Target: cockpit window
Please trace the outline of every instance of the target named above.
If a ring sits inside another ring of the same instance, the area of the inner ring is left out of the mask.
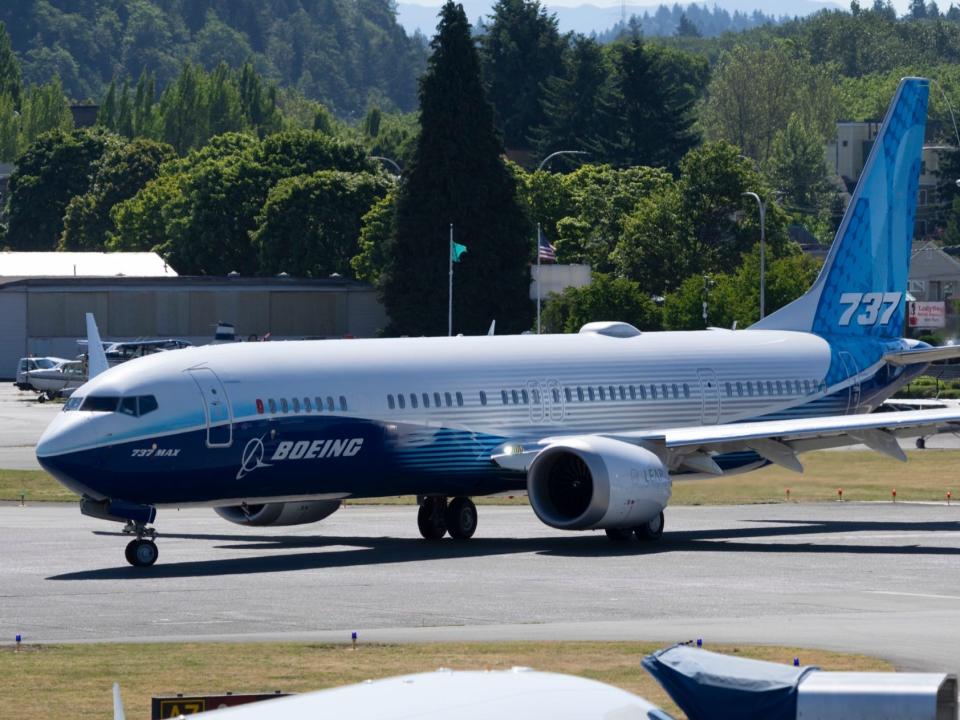
[[[120,398],[113,396],[91,396],[86,397],[80,409],[84,411],[97,412],[116,412]]]
[[[79,409],[83,401],[83,397],[78,396],[74,395],[68,400],[63,409],[63,411],[74,411]]]
[[[157,399],[152,395],[145,396],[130,396],[121,398],[109,396],[88,396],[84,398],[72,397],[65,406],[64,411],[80,410],[94,412],[119,412],[136,418],[158,409]]]

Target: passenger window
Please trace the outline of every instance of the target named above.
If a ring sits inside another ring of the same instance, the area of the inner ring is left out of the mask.
[[[593,402],[595,399],[595,394],[594,389],[591,385],[587,388],[588,392],[589,401]]]
[[[277,412],[277,406],[275,400],[271,397],[268,401],[269,409],[271,414],[276,414]]]
[[[296,414],[300,412],[300,404],[299,399],[295,397],[295,398],[292,399],[292,404],[293,410]]]
[[[585,398],[584,399],[584,394],[583,389],[581,386],[577,386],[577,397],[579,402],[583,402]]]
[[[786,393],[789,395],[793,394],[792,380],[785,380]]]
[[[639,392],[639,396],[641,400],[646,400],[646,387],[643,385],[639,385],[638,388]],[[633,390],[633,386],[631,386],[631,390]]]
[[[346,398],[343,396],[339,396],[339,402],[341,411],[347,411],[348,408]]]
[[[482,406],[486,406],[487,404],[487,397],[485,391],[480,390],[479,395],[480,401]]]
[[[753,395],[753,388],[752,381],[747,381],[746,383],[746,387],[748,396],[752,397]]]
[[[655,385],[651,383],[650,388],[650,396],[652,400],[656,400],[657,398],[657,389]]]
[[[558,388],[552,388],[552,394],[553,402],[555,403],[559,403],[560,401],[560,393]]]
[[[679,392],[678,385],[675,383],[672,384],[672,388],[673,398],[675,399],[679,399]]]
[[[763,390],[763,383],[762,381],[758,381],[756,386],[757,390],[757,394],[758,396],[762,396],[764,391]]]
[[[434,403],[434,407],[440,408],[442,406],[440,393],[438,392],[434,392],[433,395]]]
[[[289,409],[289,407],[288,402],[286,398],[281,398],[280,401],[280,405],[282,413],[288,413]]]
[[[502,403],[503,405],[507,405],[509,401],[508,399],[508,395],[506,390],[501,390],[501,395]]]
[[[137,398],[133,396],[131,397],[125,397],[120,400],[119,409],[120,413],[136,417],[138,413],[137,408]]]
[[[457,391],[455,395],[456,402],[458,407],[462,407],[464,403],[463,402],[463,397],[461,392]]]
[[[516,389],[512,390],[511,391],[511,395],[513,404],[519,404],[519,395]]]
[[[388,394],[387,398],[388,404],[388,408],[392,410],[395,409],[395,402],[394,397],[392,394]]]
[[[449,392],[444,392],[444,396],[446,407],[450,407],[452,406],[452,402],[451,395]]]
[[[305,412],[309,413],[312,412],[312,406],[311,401],[309,397],[304,397],[303,402]]]
[[[622,400],[626,400],[626,395],[625,386],[620,384],[619,389],[620,399]]]
[[[331,412],[335,410],[335,408],[334,401],[332,396],[327,396],[326,400],[327,402],[327,409]]]
[[[315,399],[315,407],[318,413],[323,411],[323,402],[321,397],[317,396]],[[389,395],[391,400],[390,405],[391,409],[393,408],[392,395]]]
[[[810,394],[810,385],[809,380],[805,379],[803,381],[804,387],[804,391],[806,394]]]
[[[569,387],[565,387],[564,390],[566,402],[571,403],[573,400],[572,389]]]
[[[599,398],[600,401],[604,401],[606,398],[605,388],[603,386],[599,386],[598,390]]]
[[[774,390],[773,386],[772,381],[767,381],[766,384],[767,389],[767,393],[768,395],[772,395],[774,394]]]
[[[636,400],[636,389],[634,385],[630,385],[629,387],[629,391],[630,399],[632,400]],[[641,394],[643,389],[641,385]]]
[[[413,410],[418,408],[418,398],[416,393],[410,393],[410,406]]]
[[[398,392],[397,399],[399,409],[405,409],[405,399],[403,394]]]
[[[776,383],[776,394],[778,395],[782,395],[783,393],[783,388],[781,380],[777,380]]]
[[[725,384],[726,388],[726,393],[727,397],[732,397],[732,386],[730,382],[726,382]]]
[[[429,393],[425,392],[423,393],[422,394],[422,399],[423,407],[425,408],[429,408],[430,406],[430,398]]]
[[[742,397],[743,395],[743,387],[741,382],[737,381],[736,383],[737,395]]]
[[[662,395],[663,399],[667,399],[669,396],[668,391],[668,387],[666,383],[662,383],[661,385]]]
[[[540,393],[538,389],[533,389],[531,392],[532,396],[533,404],[537,405],[541,403],[540,397]]]

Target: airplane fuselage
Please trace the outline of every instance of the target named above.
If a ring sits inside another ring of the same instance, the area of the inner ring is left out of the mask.
[[[141,358],[115,367],[85,385],[46,432],[37,450],[40,463],[80,495],[154,505],[219,505],[287,499],[367,497],[408,494],[477,495],[523,490],[525,476],[497,467],[490,453],[507,439],[625,431],[862,412],[877,405],[918,370],[892,369],[880,362],[861,368],[852,354],[812,333],[767,330],[715,331],[664,332],[617,338],[601,334],[322,341],[236,344],[185,349]],[[751,452],[716,458],[725,470],[760,466],[759,458]],[[123,398],[152,398],[138,406]],[[871,353],[878,358],[888,343]]]

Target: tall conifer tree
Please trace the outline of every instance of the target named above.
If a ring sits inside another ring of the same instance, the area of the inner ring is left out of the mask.
[[[508,333],[528,328],[531,314],[527,267],[533,251],[533,232],[516,200],[515,184],[502,159],[502,144],[493,126],[493,111],[481,83],[478,57],[463,8],[449,0],[441,9],[437,34],[431,42],[432,54],[420,86],[421,131],[414,154],[399,190],[395,232],[386,247],[386,266],[381,276],[381,288],[394,333],[414,335],[444,335],[447,327],[449,228],[453,223],[456,242],[469,248],[455,269],[453,332],[483,334],[493,319]]]

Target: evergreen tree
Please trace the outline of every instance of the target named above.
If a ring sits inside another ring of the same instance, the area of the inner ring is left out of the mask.
[[[602,96],[608,80],[608,71],[600,45],[593,39],[580,36],[574,40],[565,63],[566,70],[563,76],[552,76],[546,82],[543,99],[544,121],[532,134],[538,155],[542,158],[559,149],[587,150],[594,155],[600,155],[597,139],[597,119],[600,109]]]
[[[4,23],[0,21],[0,96],[8,95],[13,101],[14,107],[18,109],[20,105],[22,88],[20,67],[12,48],[9,36]]]
[[[687,17],[686,13],[682,13],[679,20],[675,34],[678,37],[690,37],[694,38],[701,37],[701,33],[695,24]]]
[[[8,95],[0,94],[0,162],[12,162],[16,157],[18,153],[19,123],[19,116],[16,112],[13,98]]]
[[[501,158],[502,146],[493,125],[493,113],[481,83],[479,62],[463,7],[448,0],[441,10],[438,31],[431,43],[432,54],[420,86],[421,130],[412,159],[399,190],[395,232],[385,251],[386,265],[380,277],[383,297],[392,322],[390,330],[396,334],[443,335],[447,328],[447,279],[449,250],[449,227],[453,225],[455,242],[469,248],[454,272],[454,332],[482,334],[494,318],[507,333],[528,329],[530,316],[528,264],[533,250],[532,229],[517,202],[515,181]]]
[[[119,97],[116,114],[116,131],[121,135],[128,138],[134,138],[133,107],[129,85],[129,81],[125,78]]]
[[[530,131],[544,121],[541,103],[543,85],[550,76],[562,74],[562,44],[555,16],[549,15],[537,0],[498,0],[493,9],[492,21],[485,36],[481,40],[481,57],[483,74],[489,88],[489,97],[494,106],[506,146],[513,148],[528,147]]]
[[[111,81],[107,94],[100,106],[97,118],[97,123],[107,129],[112,131],[116,131],[116,90],[115,81]]]

